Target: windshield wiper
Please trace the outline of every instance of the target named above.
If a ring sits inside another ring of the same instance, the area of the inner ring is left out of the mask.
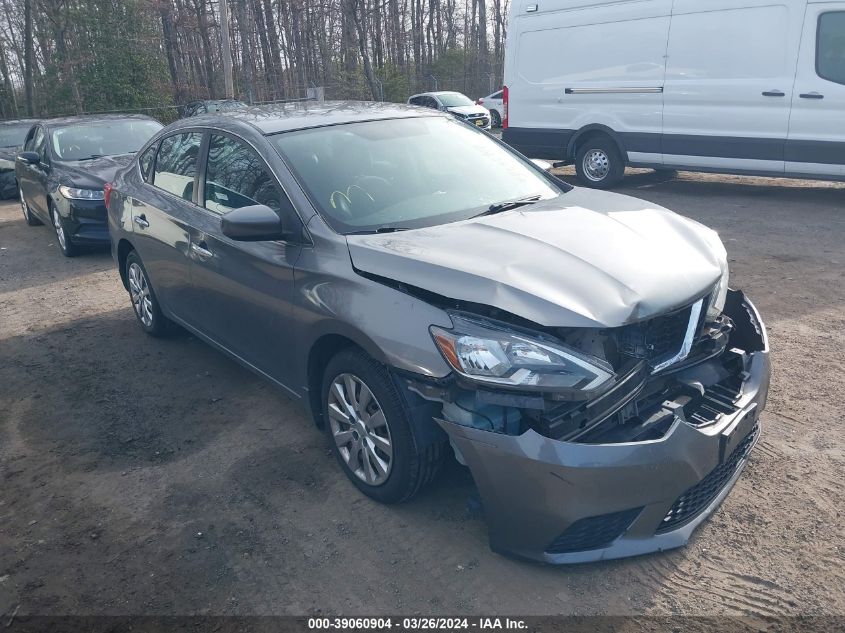
[[[354,231],[345,234],[347,235],[354,235],[390,233],[409,230],[409,228],[407,227],[384,226],[373,230],[368,230]]]
[[[87,157],[76,159],[78,161],[85,161],[92,160],[104,157],[104,155],[102,154],[94,154]]]
[[[479,215],[489,215],[532,204],[540,200],[542,194],[537,194],[529,196],[501,202],[490,205],[486,211]]]

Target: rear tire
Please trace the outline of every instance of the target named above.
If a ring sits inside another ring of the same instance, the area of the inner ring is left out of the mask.
[[[19,188],[19,194],[21,207],[27,226],[38,226],[42,224],[40,220],[31,213],[22,192]]]
[[[606,136],[595,136],[580,143],[576,153],[575,167],[577,175],[582,184],[589,187],[601,189],[609,188],[619,183],[624,175],[625,163],[621,153],[613,140]]]
[[[326,430],[333,452],[346,476],[364,494],[381,503],[398,503],[410,499],[435,478],[446,454],[446,443],[439,440],[425,440],[422,433],[416,433],[410,412],[386,368],[358,348],[348,348],[340,352],[329,361],[323,376],[321,399]]]
[[[168,335],[172,330],[172,322],[162,314],[158,300],[150,283],[149,278],[141,260],[136,251],[132,250],[128,255],[125,262],[125,273],[130,299],[135,316],[143,331],[152,337],[162,337]]]

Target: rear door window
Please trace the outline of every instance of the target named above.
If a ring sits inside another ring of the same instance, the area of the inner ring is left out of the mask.
[[[39,154],[42,161],[46,161],[46,150],[47,146],[46,141],[46,135],[42,127],[37,127],[33,141],[31,150]]]
[[[823,13],[819,17],[817,43],[817,58],[816,63],[817,73],[821,78],[841,84],[845,84],[845,11]]]
[[[142,177],[145,181],[150,182],[152,174],[152,168],[158,144],[155,144],[147,149],[139,158],[139,166]]]
[[[185,200],[192,201],[194,193],[194,185],[197,169],[197,163],[203,134],[199,132],[190,132],[166,137],[161,141],[155,163],[153,184],[159,188]]]
[[[244,143],[229,136],[213,134],[210,138],[204,192],[204,206],[214,213],[223,214],[233,209],[260,204],[266,205],[281,215],[282,201],[286,196],[281,189],[275,177],[255,151]]]

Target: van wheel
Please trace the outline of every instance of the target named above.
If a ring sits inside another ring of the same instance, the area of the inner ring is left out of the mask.
[[[625,165],[622,156],[614,142],[608,138],[601,135],[587,140],[581,144],[576,153],[575,167],[578,178],[585,186],[602,189],[609,188],[620,182],[623,178]]]
[[[331,448],[345,474],[360,491],[375,500],[384,503],[396,503],[408,500],[434,479],[445,456],[446,442],[425,441],[415,433],[409,411],[385,367],[357,348],[348,348],[338,353],[327,365],[323,378],[321,399],[326,430],[331,442]]]

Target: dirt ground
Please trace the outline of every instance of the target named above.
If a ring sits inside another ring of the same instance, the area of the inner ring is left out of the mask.
[[[383,507],[358,494],[333,463],[325,437],[273,388],[190,335],[155,341],[139,331],[109,254],[101,252],[63,259],[49,227],[28,228],[16,204],[0,205],[0,614],[0,626],[13,614],[375,614],[384,613],[557,614],[845,615],[845,352],[845,189],[843,185],[680,174],[674,179],[641,172],[628,178],[622,191],[660,203],[717,229],[725,240],[732,266],[732,285],[746,289],[770,327],[774,376],[761,440],[734,492],[684,549],[620,561],[556,568],[512,560],[489,551],[484,520],[466,510],[473,483],[467,473],[453,464],[421,498],[400,507]]]

